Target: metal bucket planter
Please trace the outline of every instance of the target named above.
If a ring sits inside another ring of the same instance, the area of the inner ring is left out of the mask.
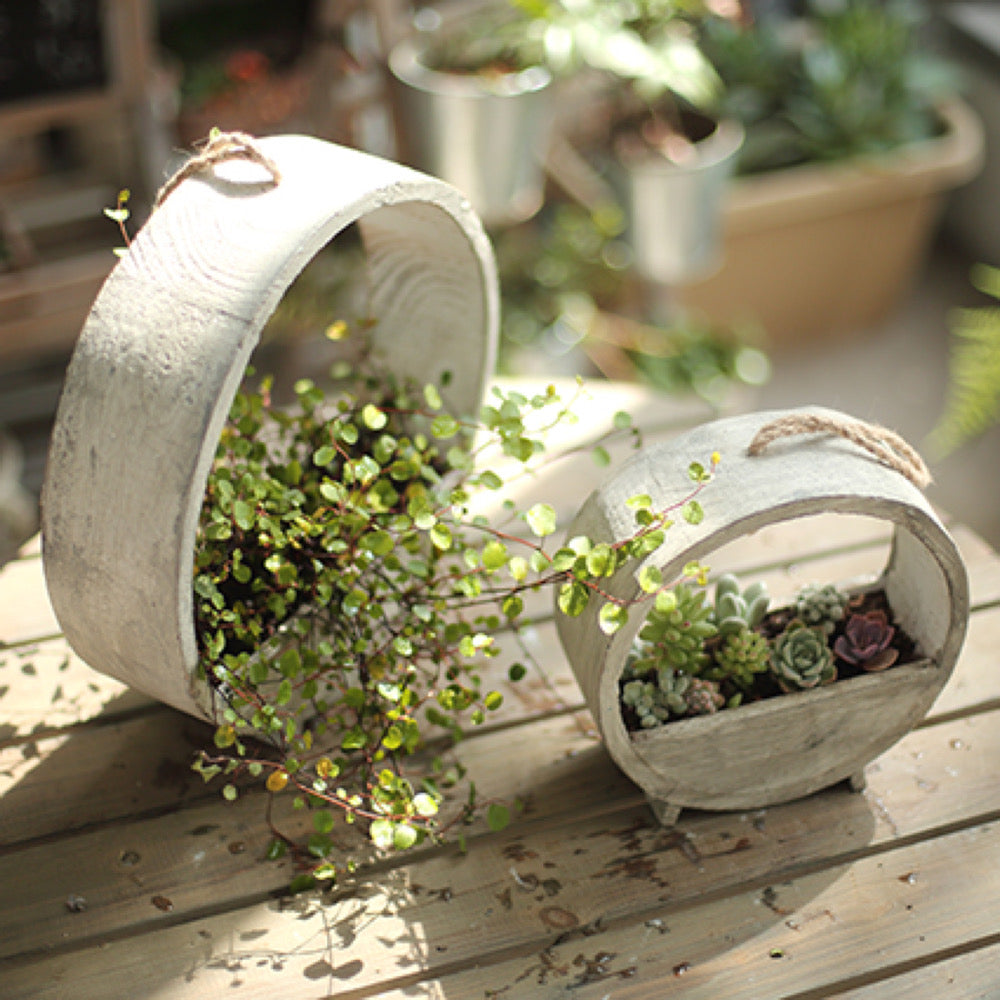
[[[630,646],[642,623],[638,614],[612,638],[601,633],[598,620],[599,602],[593,600],[580,618],[557,617],[561,641],[612,758],[645,792],[662,822],[673,822],[682,807],[723,810],[759,808],[799,797],[861,773],[862,768],[911,729],[925,714],[951,675],[966,631],[969,608],[967,577],[958,550],[918,487],[846,440],[821,435],[777,442],[761,455],[749,456],[747,447],[760,429],[780,413],[748,414],[707,424],[678,439],[643,450],[588,499],[567,532],[613,543],[635,532],[623,501],[641,492],[651,495],[655,506],[665,506],[682,496],[682,469],[717,450],[722,457],[718,472],[705,497],[705,520],[696,527],[680,521],[667,532],[665,545],[651,557],[666,579],[678,578],[684,565],[766,525],[827,512],[870,516],[894,524],[892,553],[879,581],[902,628],[914,639],[922,659],[881,673],[842,680],[823,688],[768,699],[711,715],[680,720],[633,735],[626,731],[619,702],[619,681]],[[637,565],[612,576],[606,590],[620,598],[633,601],[641,595]]]
[[[446,369],[453,377],[442,394],[453,413],[475,412],[494,362],[499,305],[494,260],[482,227],[462,196],[449,186],[396,164],[308,137],[284,136],[261,140],[255,147],[270,164],[203,161],[166,197],[108,279],[90,312],[67,373],[52,439],[43,498],[43,549],[46,580],[55,612],[71,646],[90,666],[186,712],[214,721],[215,698],[198,673],[192,594],[194,544],[206,482],[225,418],[263,326],[298,273],[345,227],[357,221],[366,247],[372,313],[378,322],[370,337],[370,349],[397,375],[438,382]]]
[[[734,121],[722,121],[703,139],[694,144],[694,154],[689,163],[679,164],[647,151],[626,156],[619,155],[611,169],[611,180],[626,213],[627,227],[626,237],[634,253],[636,270],[642,278],[655,283],[671,285],[706,277],[721,265],[721,212],[728,185],[744,135],[742,126]]]
[[[504,225],[528,219],[542,206],[544,185],[544,162],[553,116],[553,102],[550,72],[540,66],[489,77],[469,74],[453,74],[430,69],[421,60],[423,46],[419,37],[400,42],[389,55],[389,67],[396,81],[408,159],[419,169],[445,180],[464,192],[487,225]]]

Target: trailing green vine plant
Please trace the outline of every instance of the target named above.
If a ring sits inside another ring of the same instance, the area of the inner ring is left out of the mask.
[[[601,626],[609,635],[626,623],[631,607],[608,595],[601,581],[656,551],[675,516],[696,524],[703,514],[698,499],[715,466],[690,465],[690,490],[682,501],[660,511],[644,496],[628,502],[635,532],[617,546],[578,537],[558,543],[556,509],[542,501],[521,509],[508,494],[512,486],[545,459],[545,436],[572,417],[576,397],[564,401],[552,386],[534,396],[497,389],[474,421],[447,413],[438,387],[402,385],[373,374],[330,397],[310,380],[298,382],[292,407],[275,405],[270,379],[237,394],[209,477],[196,547],[194,581],[200,670],[220,702],[220,719],[211,748],[194,765],[206,780],[220,779],[224,797],[235,800],[248,784],[262,783],[271,796],[294,795],[294,807],[311,812],[312,832],[304,843],[275,827],[270,857],[292,853],[307,880],[333,880],[349,864],[335,845],[334,830],[341,823],[360,825],[380,849],[404,849],[458,830],[482,809],[491,828],[500,829],[509,821],[509,804],[478,800],[474,791],[445,817],[446,785],[459,774],[431,749],[461,739],[466,725],[480,725],[502,705],[502,692],[483,686],[482,671],[499,653],[498,639],[527,622],[532,592],[555,587],[561,613],[577,616],[592,599],[601,601]],[[669,600],[665,583],[647,573],[642,584],[649,602]],[[628,415],[617,414],[609,435],[639,436]],[[527,669],[514,662],[507,677],[517,682]],[[597,460],[609,460],[604,443],[593,443]],[[685,572],[703,576],[704,568],[692,564]]]

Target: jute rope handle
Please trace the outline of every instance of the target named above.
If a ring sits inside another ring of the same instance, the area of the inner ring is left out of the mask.
[[[224,162],[237,159],[241,159],[258,164],[270,174],[273,186],[279,184],[281,180],[280,172],[274,162],[263,154],[252,136],[241,132],[219,132],[215,131],[208,139],[200,151],[185,162],[170,179],[166,181],[157,194],[153,207],[157,209],[184,180]]]
[[[903,475],[922,490],[933,481],[929,471],[920,455],[895,432],[879,425],[845,420],[818,414],[794,414],[778,418],[760,428],[748,446],[748,455],[757,456],[772,442],[780,438],[813,433],[823,433],[837,435],[861,447],[876,457],[884,464]]]

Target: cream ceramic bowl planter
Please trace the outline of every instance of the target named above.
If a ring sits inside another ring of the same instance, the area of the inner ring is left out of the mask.
[[[598,619],[600,602],[593,599],[579,619],[557,615],[561,641],[612,758],[645,792],[661,821],[673,823],[682,807],[724,810],[758,808],[793,799],[851,777],[856,785],[863,767],[910,730],[926,713],[951,674],[966,632],[969,608],[967,576],[958,549],[918,487],[861,448],[841,438],[815,434],[771,443],[763,453],[751,456],[747,449],[759,430],[775,418],[797,414],[749,414],[705,424],[679,439],[642,450],[586,502],[567,532],[613,543],[627,538],[636,530],[624,500],[645,492],[659,509],[684,497],[686,467],[718,451],[722,461],[703,499],[705,518],[697,527],[680,521],[667,531],[665,544],[649,559],[662,570],[664,580],[677,579],[688,560],[705,560],[716,549],[769,524],[828,512],[868,516],[890,522],[894,527],[891,555],[878,583],[885,590],[897,621],[916,643],[920,660],[879,673],[852,678],[818,689],[785,695],[631,734],[625,730],[619,699],[619,681],[629,648],[643,621],[634,611],[627,626],[611,637],[602,634]],[[632,565],[610,579],[606,590],[627,602],[640,597],[639,566]],[[826,411],[808,411],[840,421],[848,418]]]
[[[357,221],[366,248],[371,310],[378,323],[370,334],[370,350],[392,373],[427,383],[452,373],[442,395],[452,413],[476,413],[494,360],[499,314],[494,258],[480,223],[463,196],[446,184],[390,162],[307,137],[280,135],[254,145],[266,164],[236,160],[214,164],[205,160],[173,189],[136,238],[101,290],[84,327],[67,373],[53,434],[43,498],[43,553],[47,585],[55,613],[73,649],[92,667],[195,716],[215,721],[215,700],[210,686],[198,676],[192,593],[194,544],[207,478],[223,424],[261,330],[295,277],[343,228]]]

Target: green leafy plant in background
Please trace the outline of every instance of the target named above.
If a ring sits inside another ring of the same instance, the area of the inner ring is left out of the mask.
[[[736,117],[748,133],[739,161],[742,172],[768,170],[814,160],[831,160],[890,150],[941,131],[935,105],[957,89],[958,77],[951,64],[928,48],[923,33],[929,9],[918,0],[810,0],[802,17],[753,19],[746,4],[738,3],[721,15],[719,6],[696,0],[512,0],[487,6],[474,18],[456,18],[442,38],[448,38],[447,56],[440,59],[469,71],[499,49],[505,54],[498,61],[520,67],[543,64],[559,76],[590,69],[617,83],[612,89],[612,122],[649,114],[676,125],[686,108],[716,117]]]
[[[712,471],[692,464],[687,497],[665,510],[654,510],[648,497],[634,497],[627,506],[636,530],[624,543],[609,546],[580,536],[556,545],[556,510],[543,501],[521,509],[507,493],[544,456],[546,435],[572,417],[572,404],[551,388],[534,396],[496,390],[475,421],[448,414],[436,386],[403,386],[373,375],[328,398],[311,380],[297,383],[292,407],[272,403],[270,380],[237,395],[209,478],[196,551],[194,584],[201,671],[220,700],[222,721],[196,767],[206,780],[221,779],[225,797],[236,798],[246,783],[262,782],[270,795],[294,795],[294,807],[311,812],[312,832],[304,841],[276,830],[271,856],[292,852],[307,880],[333,880],[347,864],[336,845],[335,828],[344,822],[362,826],[378,849],[404,849],[463,827],[481,809],[494,830],[509,819],[508,804],[478,800],[473,786],[462,803],[448,799],[462,769],[445,761],[443,750],[501,706],[502,694],[482,686],[482,671],[499,653],[499,639],[524,623],[529,594],[555,587],[561,614],[579,615],[592,599],[601,601],[600,626],[609,635],[626,623],[631,607],[606,596],[600,581],[657,550],[673,517],[700,520],[699,496]],[[644,575],[644,600],[660,602],[668,591],[653,573]],[[609,434],[639,437],[627,416],[619,413]],[[506,673],[515,682],[526,670],[515,662]],[[601,443],[595,457],[607,460]]]
[[[589,67],[625,84],[625,88],[648,106],[658,105],[668,96],[698,107],[710,106],[719,96],[719,78],[697,44],[695,25],[708,14],[708,5],[700,0],[509,0],[485,5],[465,15],[440,21],[433,15],[424,18],[436,28],[426,59],[432,68],[468,73],[521,70],[542,64],[556,75],[567,75]]]
[[[881,153],[937,134],[941,128],[936,106],[957,89],[957,74],[948,62],[930,51],[920,31],[929,17],[926,6],[912,0],[812,0],[802,18],[794,21],[763,20],[749,27],[717,18],[702,21],[701,42],[704,52],[718,72],[724,84],[723,110],[743,122],[747,135],[737,168],[744,173],[759,172],[811,161],[831,161],[864,154]]]
[[[951,356],[949,389],[944,410],[931,435],[931,446],[940,457],[948,454],[997,423],[1000,418],[1000,305],[991,304],[955,310],[951,316],[950,327],[954,339]],[[972,283],[979,290],[995,300],[1000,300],[1000,269],[979,264],[972,272]]]
[[[574,348],[588,355],[610,350],[634,377],[662,391],[679,394],[693,392],[718,407],[734,385],[760,385],[768,379],[770,368],[767,356],[753,344],[754,332],[748,328],[721,328],[682,317],[667,326],[628,320],[621,314],[639,312],[639,291],[630,273],[631,253],[623,238],[624,219],[619,207],[609,203],[590,210],[571,204],[554,205],[541,219],[494,234],[501,283],[502,311],[501,368],[517,368],[519,351],[535,351],[554,362]]]
[[[695,107],[710,107],[720,96],[720,80],[698,45],[696,27],[709,13],[709,5],[699,0],[511,0],[514,6],[545,26],[543,34],[548,61],[558,69],[590,67],[621,81],[648,106],[655,106],[666,97],[677,98]]]

